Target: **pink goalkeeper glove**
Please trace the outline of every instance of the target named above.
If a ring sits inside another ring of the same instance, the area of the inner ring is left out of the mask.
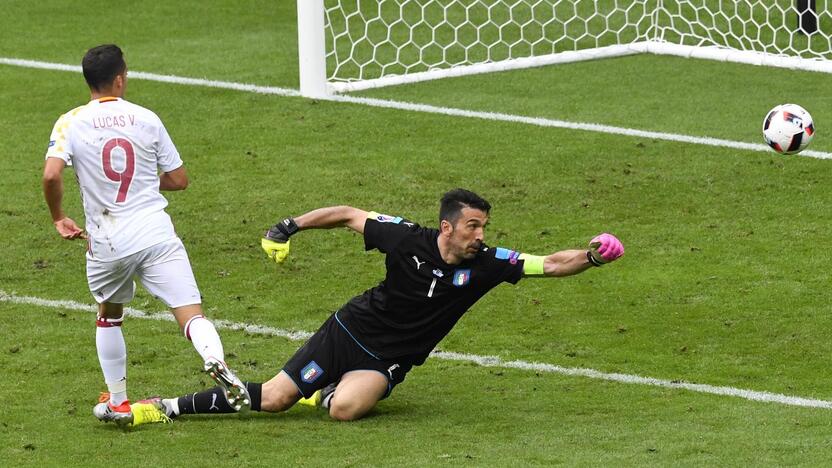
[[[601,266],[617,259],[624,254],[624,249],[623,245],[614,235],[607,233],[602,233],[591,240],[589,244],[590,249],[587,252],[587,259],[595,266]]]

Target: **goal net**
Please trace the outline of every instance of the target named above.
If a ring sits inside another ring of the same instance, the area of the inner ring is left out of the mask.
[[[819,71],[832,72],[831,16],[824,0],[298,0],[299,47],[301,71],[301,93],[308,95],[321,95],[440,78],[647,52]]]

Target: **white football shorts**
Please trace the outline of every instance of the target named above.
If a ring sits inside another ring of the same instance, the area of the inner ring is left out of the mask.
[[[184,245],[178,237],[149,247],[126,257],[112,261],[102,262],[88,256],[86,265],[88,282],[91,293],[98,303],[106,302],[124,304],[133,299],[135,292],[134,277],[138,278],[147,291],[171,308],[201,303],[201,298]]]

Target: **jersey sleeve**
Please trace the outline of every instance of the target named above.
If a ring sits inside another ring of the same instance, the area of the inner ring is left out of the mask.
[[[170,172],[182,166],[183,162],[168,132],[160,120],[159,122],[159,131],[157,153],[157,166],[164,172]]]
[[[381,214],[373,211],[368,213],[364,228],[365,250],[377,249],[385,254],[389,253],[410,233],[414,230],[419,228],[419,226],[403,218]]]
[[[515,285],[523,276],[524,261],[520,259],[520,252],[500,247],[489,249],[486,253],[490,258],[490,274],[496,284],[503,282],[508,282]]]
[[[69,113],[61,116],[56,122],[51,133],[46,152],[45,158],[55,158],[62,159],[67,165],[71,165],[71,156],[72,154],[68,132],[69,121],[70,119]]]

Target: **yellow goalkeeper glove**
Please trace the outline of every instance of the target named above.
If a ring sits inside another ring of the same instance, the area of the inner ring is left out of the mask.
[[[270,259],[274,260],[277,264],[283,262],[289,253],[290,247],[290,241],[282,242],[276,242],[264,237],[261,240],[261,246]]]
[[[283,262],[289,253],[290,247],[290,242],[289,237],[300,229],[292,218],[287,218],[272,226],[261,240],[261,246],[270,259],[274,260],[277,264]]]

